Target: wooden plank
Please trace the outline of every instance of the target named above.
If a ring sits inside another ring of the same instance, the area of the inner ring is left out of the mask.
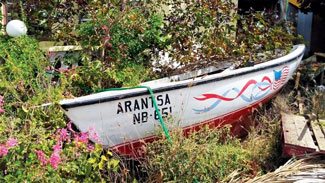
[[[6,30],[6,26],[8,22],[8,13],[7,4],[6,2],[2,2],[1,5],[1,16],[2,22],[1,20],[2,29],[3,30],[1,30],[4,35],[7,35]]]
[[[325,78],[324,80],[325,77],[324,74],[324,70],[321,74],[320,79],[320,83],[322,86],[325,82],[324,83]]]
[[[325,59],[325,53],[315,52],[314,54],[317,56],[324,57]]]
[[[307,147],[314,148],[315,146],[310,132],[308,126],[304,117],[300,116],[284,114],[282,115],[283,125],[283,126],[287,133],[285,134],[290,134],[290,136],[287,136],[287,141],[289,144],[302,146],[303,147]]]
[[[325,126],[325,119],[318,119],[319,123],[322,128],[323,130]]]
[[[325,136],[318,122],[314,121],[312,122],[311,123],[311,124],[316,140],[317,141],[320,152],[325,152]]]
[[[293,153],[295,154],[290,154],[290,153],[287,155],[297,155],[305,153],[309,153],[313,152],[318,151],[318,147],[316,146],[312,137],[312,134],[307,124],[307,119],[306,121],[304,117],[295,115],[282,113],[282,125],[284,137],[284,148],[288,148],[283,150],[286,152],[299,152],[299,154]]]

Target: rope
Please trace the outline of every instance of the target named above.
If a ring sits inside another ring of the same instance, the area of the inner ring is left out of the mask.
[[[160,111],[159,110],[156,99],[154,95],[153,91],[150,87],[146,86],[135,86],[137,87],[132,87],[114,88],[102,89],[97,91],[97,92],[114,91],[128,90],[131,89],[144,88],[148,90],[152,100],[155,110],[156,111],[158,116],[159,122],[168,141],[171,143],[172,141],[167,127],[163,119]]]

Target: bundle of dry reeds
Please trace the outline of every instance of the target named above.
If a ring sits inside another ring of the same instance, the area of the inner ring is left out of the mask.
[[[316,155],[310,155],[302,157],[294,158],[291,159],[285,164],[273,172],[268,173],[264,175],[251,179],[243,178],[238,176],[238,172],[233,172],[229,177],[228,182],[237,182],[258,183],[271,182],[276,183],[289,182],[316,182],[325,183],[325,156],[314,154]]]

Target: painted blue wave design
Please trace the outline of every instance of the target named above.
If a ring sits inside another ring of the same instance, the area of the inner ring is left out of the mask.
[[[271,84],[269,83],[263,82],[259,82],[261,83],[258,83],[253,87],[252,92],[253,94],[253,91],[257,89],[259,90],[259,92],[254,95],[251,95],[255,101],[258,100],[262,99],[263,98],[270,92],[271,88],[271,87],[264,91],[258,89],[260,86],[260,88],[271,86]]]
[[[202,113],[207,112],[213,109],[218,106],[221,101],[222,100],[217,100],[217,101],[213,103],[210,107],[202,109],[193,109],[195,108],[191,109],[197,113]],[[232,90],[229,90],[225,92],[222,96],[225,96],[223,97],[227,96],[227,94]]]
[[[249,96],[247,96],[243,95],[239,96],[242,100],[248,103],[258,100],[262,99],[263,98],[267,95],[268,95],[271,90],[271,87],[264,91],[259,89],[260,88],[265,88],[271,86],[271,84],[267,82],[260,82],[255,84],[251,91],[251,95]],[[217,107],[221,102],[223,100],[218,99],[210,106],[206,108],[202,109],[196,109],[194,108],[192,109],[195,113],[199,114],[200,113],[205,113],[210,111]],[[238,95],[240,91],[240,89],[236,88],[232,88],[224,93],[224,94],[221,95],[224,97],[226,97],[230,91],[235,91]],[[260,91],[253,95],[253,91],[257,90],[257,89]]]

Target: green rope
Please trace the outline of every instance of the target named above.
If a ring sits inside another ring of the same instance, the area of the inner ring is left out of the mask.
[[[165,123],[159,110],[156,99],[154,95],[153,91],[150,87],[146,86],[137,86],[135,87],[131,87],[115,88],[103,89],[96,91],[98,92],[113,91],[117,91],[133,89],[140,88],[144,88],[148,90],[151,96],[152,101],[155,109],[157,113],[160,124],[167,139],[170,143],[172,142],[171,138],[169,134],[168,128],[167,128]]]

